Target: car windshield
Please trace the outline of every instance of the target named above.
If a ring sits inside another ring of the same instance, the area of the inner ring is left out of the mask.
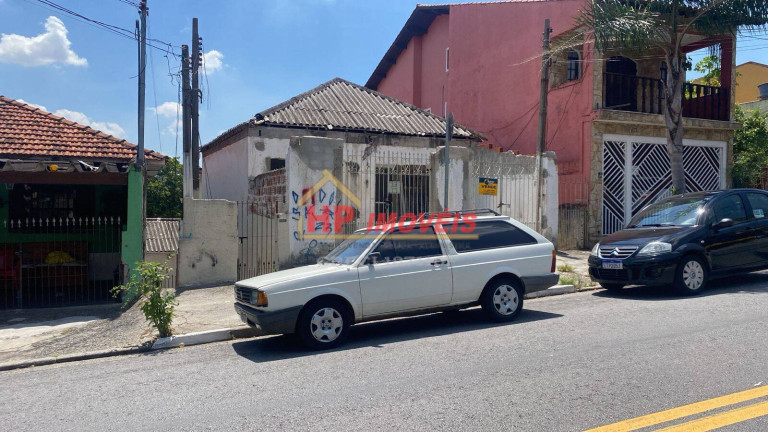
[[[352,264],[368,247],[377,237],[380,231],[371,231],[361,230],[356,232],[334,248],[330,253],[320,260],[322,262],[330,262],[340,264]]]
[[[695,197],[673,197],[661,201],[651,205],[635,216],[629,224],[629,228],[648,227],[679,226],[691,226],[696,225],[699,216],[704,210],[704,206],[707,202],[709,198]]]

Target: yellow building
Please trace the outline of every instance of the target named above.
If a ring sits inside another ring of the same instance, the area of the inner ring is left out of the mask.
[[[768,82],[768,65],[763,64],[750,61],[737,66],[735,69],[737,74],[736,80],[735,99],[736,104],[740,104],[760,100],[759,95],[758,86]]]

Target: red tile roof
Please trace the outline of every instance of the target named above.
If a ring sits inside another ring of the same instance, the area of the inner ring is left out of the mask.
[[[128,161],[136,157],[136,145],[86,126],[74,122],[12,99],[0,95],[0,157],[30,158],[51,157]],[[148,150],[145,157],[149,160],[160,160],[166,157],[161,154]]]

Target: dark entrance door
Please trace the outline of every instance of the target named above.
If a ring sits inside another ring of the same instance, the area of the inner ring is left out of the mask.
[[[606,62],[605,89],[605,108],[608,109],[632,111],[637,111],[637,66],[635,62],[627,57],[619,56],[609,58]]]

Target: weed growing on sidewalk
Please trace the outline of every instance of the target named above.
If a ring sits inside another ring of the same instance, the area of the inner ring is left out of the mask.
[[[163,292],[163,282],[169,277],[170,268],[164,263],[139,262],[128,283],[113,288],[112,293],[116,297],[122,294],[124,308],[128,306],[136,299],[142,303],[141,308],[147,321],[157,328],[160,337],[166,337],[171,335],[171,325],[174,313],[174,308],[178,303],[175,298],[175,294],[171,292]]]

